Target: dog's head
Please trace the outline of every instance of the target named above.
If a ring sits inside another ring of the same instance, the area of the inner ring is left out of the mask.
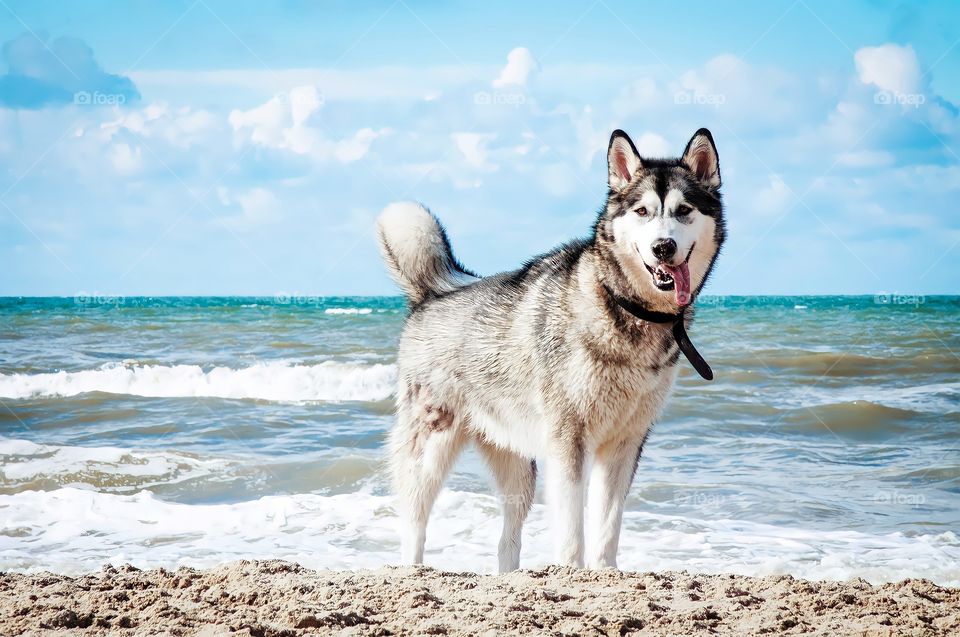
[[[695,132],[679,159],[642,159],[627,134],[619,130],[612,134],[608,149],[609,191],[605,207],[597,221],[596,236],[608,248],[635,293],[653,309],[674,312],[692,302],[707,279],[725,237],[722,205],[719,191],[721,183],[718,155],[711,133],[705,128]]]

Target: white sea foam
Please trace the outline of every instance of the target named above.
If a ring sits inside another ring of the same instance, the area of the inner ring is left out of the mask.
[[[141,488],[162,484],[168,485],[216,472],[225,465],[222,459],[202,459],[192,455],[166,451],[139,451],[107,446],[96,447],[45,445],[17,439],[0,439],[0,483],[7,487],[43,480],[86,482],[93,476],[119,477],[116,488],[129,491],[134,484]]]
[[[243,368],[216,367],[206,371],[198,365],[140,365],[124,363],[109,363],[95,370],[33,374],[0,374],[0,398],[29,398],[59,396],[72,396],[88,392],[101,392],[152,397],[215,397],[237,399],[258,399],[276,401],[373,401],[386,399],[393,394],[396,377],[396,366],[392,364],[367,365],[329,361],[314,365],[294,364],[283,360],[256,364]]]
[[[808,407],[858,401],[866,401],[892,408],[939,414],[948,414],[960,411],[960,382],[947,382],[902,387],[890,386],[868,386],[856,385],[841,387],[828,387],[805,386],[790,388],[780,394],[779,399],[785,405],[791,407]]]
[[[328,308],[324,310],[325,314],[354,315],[366,315],[372,313],[372,308]]]
[[[188,505],[160,501],[147,491],[128,497],[66,487],[52,492],[28,491],[0,497],[0,523],[8,532],[0,535],[0,570],[51,570],[70,574],[98,569],[103,564],[129,562],[141,567],[209,566],[231,560],[275,558],[293,560],[314,568],[368,568],[394,563],[398,553],[396,519],[389,497],[362,493],[326,496],[312,494],[273,496],[236,504]],[[681,570],[710,573],[729,572],[751,575],[790,574],[803,578],[842,580],[858,576],[874,583],[923,576],[950,587],[960,585],[960,539],[952,532],[909,537],[899,533],[874,535],[851,531],[826,532],[728,520],[705,520],[627,511],[620,552],[620,567],[631,570]],[[492,572],[500,523],[496,498],[485,494],[443,491],[431,520],[426,562],[440,569]],[[535,567],[549,563],[550,537],[544,505],[535,505],[525,530],[522,567]]]

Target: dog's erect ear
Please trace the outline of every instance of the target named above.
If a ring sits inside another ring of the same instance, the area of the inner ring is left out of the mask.
[[[704,186],[711,188],[720,188],[721,182],[718,154],[710,131],[704,127],[696,132],[688,143],[683,155],[683,162]]]
[[[612,133],[608,148],[608,182],[611,189],[615,191],[620,191],[629,184],[633,176],[641,166],[641,159],[632,141],[624,131],[618,129]]]

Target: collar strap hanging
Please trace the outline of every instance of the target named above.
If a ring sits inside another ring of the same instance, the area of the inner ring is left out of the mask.
[[[714,379],[713,372],[709,365],[700,354],[690,340],[684,325],[684,311],[674,314],[652,311],[639,304],[617,295],[608,287],[604,285],[606,291],[617,304],[621,308],[638,319],[649,322],[661,324],[672,324],[672,334],[680,350],[703,379],[710,381]]]

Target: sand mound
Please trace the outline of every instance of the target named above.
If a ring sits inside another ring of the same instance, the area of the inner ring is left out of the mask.
[[[960,592],[917,579],[874,587],[860,580],[842,583],[801,581],[788,576],[757,578],[728,575],[693,575],[685,573],[627,573],[549,568],[497,576],[439,572],[428,568],[385,568],[374,571],[313,571],[282,561],[240,562],[204,571],[190,569],[142,571],[126,565],[74,578],[50,574],[0,574],[0,635],[78,633],[85,635],[211,635],[232,634],[279,637],[313,634],[376,635],[548,634],[581,635],[671,634],[733,634],[960,635]]]

